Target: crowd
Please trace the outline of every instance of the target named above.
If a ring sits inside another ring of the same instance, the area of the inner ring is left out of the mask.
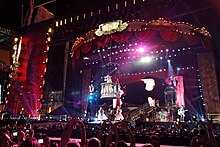
[[[136,143],[143,143],[145,147],[159,147],[161,143],[164,136],[172,136],[172,139],[175,140],[175,136],[180,136],[187,139],[189,146],[194,147],[219,147],[219,137],[216,137],[216,135],[220,135],[220,130],[218,126],[213,129],[213,124],[209,121],[205,124],[200,124],[194,125],[192,129],[189,126],[185,127],[173,122],[170,128],[162,125],[135,125],[121,121],[117,121],[113,123],[107,120],[102,122],[98,125],[91,125],[76,118],[76,116],[72,116],[70,120],[66,123],[62,123],[62,122],[50,124],[51,123],[31,123],[23,121],[17,121],[14,123],[0,123],[0,147],[16,146],[21,147],[36,147],[40,146],[47,147],[67,147],[107,147],[111,146],[120,147],[125,147],[129,146],[134,147]],[[50,140],[51,137],[59,137],[62,139],[58,141]],[[78,138],[81,140],[79,142],[71,140],[69,138]],[[138,136],[142,136],[142,139],[138,138]]]

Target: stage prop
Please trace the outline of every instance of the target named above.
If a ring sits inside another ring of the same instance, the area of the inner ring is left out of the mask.
[[[108,75],[104,77],[104,81],[106,82],[101,83],[101,97],[99,98],[113,98],[111,99],[117,98],[119,97],[120,99],[120,93],[121,87],[119,83],[113,83],[111,78],[112,77]]]

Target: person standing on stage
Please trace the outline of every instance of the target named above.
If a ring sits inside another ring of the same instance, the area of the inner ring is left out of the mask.
[[[116,112],[115,120],[117,121],[124,120],[124,118],[122,114],[122,110],[118,105]]]
[[[98,111],[98,116],[97,117],[98,121],[108,120],[106,119],[108,119],[104,112],[104,111],[101,106]]]
[[[178,110],[178,114],[180,118],[180,122],[184,122],[185,115],[185,111],[187,110],[185,110],[183,105],[182,104]]]

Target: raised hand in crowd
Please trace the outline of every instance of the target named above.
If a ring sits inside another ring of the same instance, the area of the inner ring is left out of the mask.
[[[127,132],[127,133],[129,137],[130,143],[130,147],[135,147],[135,139],[133,133],[129,127],[125,122],[116,122],[112,127],[109,133],[109,135],[106,139],[106,147],[109,145],[112,137],[112,134],[115,134],[116,139],[115,144],[116,147],[119,142],[119,144],[123,142],[125,141],[119,141],[119,136],[117,130],[118,129],[122,129]]]
[[[0,146],[2,147],[6,147],[11,146],[15,144],[11,139],[7,131],[8,130],[1,129],[0,132]]]
[[[77,119],[77,118],[74,114],[71,118],[71,119],[67,124],[65,129],[62,135],[61,140],[59,144],[59,147],[65,147],[69,141],[70,138],[72,133],[73,128],[77,125],[81,127],[81,147],[85,147],[86,145],[86,132],[85,128],[84,123]]]

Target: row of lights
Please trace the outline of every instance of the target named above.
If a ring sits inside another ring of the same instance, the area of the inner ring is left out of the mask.
[[[139,44],[135,43],[133,44],[129,44],[128,46],[130,47],[125,47],[125,44],[123,44],[120,46],[121,45],[116,46],[116,45],[112,47],[107,47],[107,49],[104,48],[100,49],[97,50],[97,53],[99,53],[107,51],[111,49],[118,48],[125,48],[123,49],[118,50],[120,51],[111,52],[112,55],[119,54],[117,53],[130,52],[138,52],[142,53],[146,51],[145,50],[143,47],[137,48],[137,45]],[[161,53],[166,52],[178,52],[182,51],[189,50],[192,48],[190,47],[183,47],[182,49],[178,48],[179,49],[164,49],[148,52],[150,53],[146,53],[149,54]],[[135,46],[135,48],[130,48],[134,46]],[[136,48],[138,49],[135,49]]]
[[[45,84],[45,75],[47,71],[47,69],[46,65],[48,62],[48,55],[49,49],[50,49],[48,44],[51,42],[52,28],[49,28],[46,34],[47,38],[46,43],[46,49],[44,51],[44,59],[42,63],[44,68],[42,72],[41,79],[42,77],[42,82],[39,88],[42,90],[43,89],[42,88]],[[40,98],[39,96],[38,101],[40,104],[43,97],[43,91],[41,91]],[[41,104],[38,109],[39,111],[41,107]]]
[[[160,18],[157,20],[153,20],[146,23],[146,25],[148,25],[152,23],[156,23],[155,22],[159,24],[162,23],[169,23],[175,26],[176,25],[180,24],[184,24],[188,25],[193,28],[193,30],[202,34],[206,36],[211,37],[210,33],[203,27],[201,29],[199,28],[195,28],[193,25],[186,22],[180,22],[172,23],[174,22],[167,20],[162,19],[164,18]],[[62,20],[56,21],[55,26],[58,27],[64,25],[68,24],[67,23],[67,19]],[[176,29],[175,31],[182,34],[194,35],[196,34],[191,31],[189,32],[183,32],[182,30]],[[115,8],[116,10],[119,9],[119,5],[117,4],[115,4]],[[132,31],[139,31],[146,30],[146,28],[142,29],[134,30]],[[92,10],[90,13],[91,18],[93,15],[94,17],[94,13]],[[80,17],[78,14],[76,17],[77,22],[79,19],[80,21]],[[127,1],[124,2],[124,7],[127,7]],[[107,11],[110,12],[110,6],[107,6]],[[101,10],[99,8],[98,12],[99,16],[101,14]],[[73,22],[73,18],[71,17],[69,21],[71,23]],[[86,15],[84,12],[83,17],[83,19],[86,19]],[[134,0],[133,1],[134,6],[136,3],[136,1]],[[131,21],[135,21],[137,20],[133,20]],[[145,0],[142,1],[145,2]],[[132,30],[127,30],[130,31]],[[143,19],[142,21],[144,21]]]
[[[57,27],[65,25],[68,23],[73,23],[73,17],[71,17],[68,21],[66,18],[63,20],[58,20],[55,22],[55,26]],[[93,11],[92,11],[88,14],[84,13],[82,17],[82,19],[86,19],[86,16],[88,16],[92,17],[96,15],[98,15],[93,13],[95,12]],[[119,8],[119,4],[115,4],[114,8],[112,8],[112,10],[114,9],[118,10]],[[111,7],[109,6],[107,6],[107,12],[110,12],[111,11]],[[80,19],[80,17],[78,14],[75,19],[77,21],[81,20]],[[124,3],[124,7],[126,7],[128,6],[128,4],[126,0]],[[98,14],[99,16],[101,13],[101,9],[98,10]],[[137,4],[136,3],[136,0],[133,0],[133,5]],[[145,0],[142,1],[145,2]],[[123,8],[123,7],[121,8],[122,10]]]
[[[200,77],[199,70],[197,70],[197,77],[198,85],[199,89],[200,97],[202,100],[203,101],[202,89],[202,85]],[[205,105],[204,103],[203,105]]]
[[[11,56],[12,60],[12,65],[10,65],[10,68],[12,72],[10,73],[9,74],[9,78],[16,78],[13,76],[16,76],[16,73],[19,66],[20,65],[18,61],[19,61],[19,59],[21,51],[22,38],[21,36],[19,40],[19,38],[14,38],[13,47],[13,51]],[[8,90],[6,94],[5,100],[5,104],[8,104],[8,98],[10,94],[10,91]],[[10,81],[7,86],[7,90],[8,88],[9,90],[11,86]]]
[[[51,42],[52,30],[53,32],[52,28],[49,28],[46,34],[47,38],[46,43],[50,43]]]
[[[165,20],[164,18],[161,18],[146,22],[145,20],[136,19],[136,20],[127,21],[127,23],[134,22],[143,22],[143,24],[139,26],[142,27],[137,29],[132,28],[128,28],[128,32],[144,31],[148,30],[152,30],[151,26],[149,29],[148,26],[149,26],[156,23],[156,24],[161,25],[165,25],[166,27],[167,23],[168,23],[177,29],[173,30],[174,31],[181,34],[188,35],[195,35],[195,31],[196,32],[205,36],[210,37],[211,37],[211,34],[204,28],[206,27],[198,28],[197,28],[191,24],[190,24],[186,22],[174,22],[167,20]],[[95,33],[94,32],[98,29],[94,29],[85,34],[86,37],[84,38],[88,38],[83,42],[86,43],[90,42],[95,39],[96,39],[96,35],[90,35]],[[187,31],[184,30],[184,31],[178,26],[182,26],[180,25],[182,24],[190,26],[191,29],[190,29]],[[146,27],[143,27],[144,24]]]
[[[134,73],[126,73],[119,75],[122,76],[134,76],[141,75],[150,74],[162,72],[167,71],[167,69],[163,68],[165,69],[161,69],[153,71],[142,72]],[[184,68],[177,68],[178,71],[185,70],[195,69],[193,68],[195,67],[184,67],[186,68],[182,67]]]
[[[202,110],[199,111],[202,111],[202,112],[203,113],[206,113],[204,112],[203,111],[205,111],[206,102],[205,104],[204,102],[203,95],[202,86],[202,82],[200,76],[200,71],[198,68],[197,73],[197,81],[199,89],[199,94],[200,92],[199,96],[202,103]],[[202,115],[201,118],[204,119],[204,118],[203,114]]]
[[[152,61],[152,57],[149,57],[154,54],[165,53],[163,52],[169,53],[170,50],[168,49],[163,49],[159,51],[153,51],[146,54],[146,57],[151,58]],[[140,49],[123,49],[125,50],[116,51],[111,53],[112,55],[116,55],[120,53],[127,52],[140,52]],[[141,54],[138,55],[134,55],[126,57],[119,57],[115,58],[116,62],[118,60],[120,60],[135,59],[141,57],[142,55],[143,54],[139,55]],[[176,57],[180,54],[176,54],[172,55],[171,54],[164,56],[156,57],[155,60],[159,60],[159,59],[161,60],[170,58],[175,57]],[[189,50],[191,49],[189,46],[188,48],[176,49],[171,50],[171,52],[176,53],[174,52],[186,51],[187,49]],[[93,61],[95,62],[91,62],[84,64],[86,65],[90,65],[99,64],[99,61]],[[112,56],[109,54],[106,56],[101,57],[104,59],[107,59],[105,58]],[[130,62],[120,63],[122,64],[126,64],[131,63],[136,61],[128,61]],[[102,51],[104,51],[103,49]]]

